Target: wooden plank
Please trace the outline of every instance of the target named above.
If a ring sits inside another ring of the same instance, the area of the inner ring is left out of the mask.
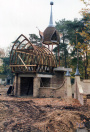
[[[38,65],[10,65],[10,67],[19,67],[19,66],[23,67],[27,66],[28,67],[32,67],[30,66],[34,67]]]
[[[15,51],[18,53],[22,53],[26,54],[35,55],[35,53],[30,51],[31,52],[23,51]]]
[[[27,70],[27,66],[26,65],[20,56],[18,54],[19,59],[21,60]]]

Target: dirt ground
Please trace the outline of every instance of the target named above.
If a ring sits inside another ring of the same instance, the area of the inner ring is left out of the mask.
[[[8,96],[6,95],[7,89],[8,88],[0,88],[0,132],[76,132],[76,129],[79,127],[84,127],[90,131],[90,107],[89,105],[83,106],[81,106],[79,102],[75,99],[71,99],[51,98],[41,98],[23,97],[18,97]]]

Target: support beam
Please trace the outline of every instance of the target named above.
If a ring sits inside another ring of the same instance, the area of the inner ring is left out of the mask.
[[[35,67],[37,66],[35,65],[10,65],[10,67],[20,67],[18,66],[25,67],[25,66],[28,67],[32,67],[30,66]]]
[[[27,70],[27,67],[24,62],[20,56],[19,54],[18,56],[19,58],[24,65]]]

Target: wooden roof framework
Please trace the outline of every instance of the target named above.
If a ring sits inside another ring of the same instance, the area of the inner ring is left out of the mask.
[[[55,57],[51,51],[47,48],[43,46],[38,46],[36,43],[36,45],[31,43],[23,34],[21,34],[14,43],[12,47],[12,49],[10,55],[10,65],[13,73],[14,71],[15,73],[22,72],[52,72],[54,67],[58,66],[57,65],[57,62]]]

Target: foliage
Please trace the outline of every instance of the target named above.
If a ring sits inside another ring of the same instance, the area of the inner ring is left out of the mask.
[[[74,57],[77,57],[77,47],[76,47],[78,43],[78,41],[82,42],[83,40],[80,34],[78,33],[77,35],[76,31],[81,31],[81,28],[83,28],[83,24],[82,22],[77,20],[78,19],[74,19],[74,21],[67,20],[63,19],[63,20],[56,22],[56,28],[60,33],[60,41],[61,39],[59,47],[60,51],[60,62],[61,66],[69,67],[70,65],[70,68],[72,64],[73,65],[71,61],[73,61]],[[54,48],[56,49],[52,50],[55,52],[57,51],[57,47]],[[75,66],[77,63],[77,61],[75,61]],[[76,40],[76,36],[77,38],[77,43]]]
[[[84,24],[84,28],[83,29],[80,33],[80,34],[84,39],[83,46],[82,47],[82,51],[84,58],[83,56],[84,60],[85,74],[85,78],[90,78],[90,64],[89,66],[90,58],[90,0],[86,1],[87,0],[82,0],[85,6],[86,7],[81,10],[81,15],[82,13],[83,19],[82,20]]]
[[[61,41],[59,46],[60,50],[60,57],[61,67],[62,65],[66,67],[65,62],[67,65],[67,66],[72,68],[73,69],[72,76],[74,76],[76,68],[77,63],[78,63],[80,68],[81,78],[88,78],[87,73],[87,68],[89,57],[89,52],[86,52],[90,50],[88,47],[89,47],[90,33],[90,23],[89,18],[90,20],[89,14],[88,17],[84,16],[83,16],[82,20],[80,20],[74,19],[74,21],[66,20],[64,19],[60,21],[56,22],[56,28],[60,33],[60,37]],[[58,50],[56,46],[53,51],[56,53]],[[88,22],[88,27],[86,24],[85,26],[86,19]]]
[[[0,73],[1,75],[4,71],[4,67],[2,66],[0,66]]]
[[[30,43],[31,42],[34,44],[40,45],[41,46],[42,45],[41,40],[36,34],[29,34],[30,38],[29,36]]]
[[[8,56],[5,56],[5,53],[3,49],[0,49],[0,58],[2,61],[2,65],[0,67],[0,74],[5,74],[6,75],[11,74],[11,70],[9,65],[10,59],[10,53],[9,51]]]
[[[3,59],[3,67],[4,69],[3,74],[6,74],[7,75],[11,73],[11,70],[9,64],[10,66],[10,58],[9,57],[5,57],[1,59]]]

